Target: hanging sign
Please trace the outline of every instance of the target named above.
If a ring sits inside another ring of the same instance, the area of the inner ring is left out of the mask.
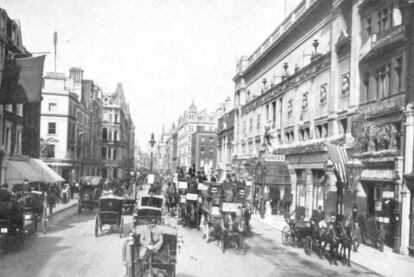
[[[188,185],[187,182],[179,181],[178,184],[178,188],[181,189],[187,189]]]
[[[202,183],[199,183],[198,186],[198,190],[207,191],[208,190],[208,186]]]
[[[186,198],[187,201],[197,201],[198,197],[198,194],[187,193]]]
[[[154,178],[155,180],[154,174],[149,174],[148,177],[148,184],[153,184],[154,182]]]

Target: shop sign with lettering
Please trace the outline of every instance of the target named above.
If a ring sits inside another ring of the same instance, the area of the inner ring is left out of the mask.
[[[265,154],[267,155],[263,155],[264,161],[269,162],[285,162],[285,155],[277,155]]]
[[[394,176],[395,178],[394,170],[388,169],[366,169],[362,171],[361,176],[362,179],[386,179],[391,181],[395,179]]]

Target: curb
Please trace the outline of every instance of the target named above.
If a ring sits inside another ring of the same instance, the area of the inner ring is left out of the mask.
[[[76,201],[75,203],[69,205],[47,216],[48,224],[55,224],[63,220],[76,214],[76,209],[74,209],[77,205]],[[69,211],[72,209],[73,209],[73,211]]]
[[[351,259],[351,263],[360,267],[364,269],[365,270],[372,272],[377,275],[382,277],[386,277],[386,275],[384,275],[378,272],[363,265],[352,260]],[[265,225],[274,229],[280,232],[282,232],[282,230],[274,226],[269,223],[256,218],[253,218],[252,216],[252,220],[265,224]]]

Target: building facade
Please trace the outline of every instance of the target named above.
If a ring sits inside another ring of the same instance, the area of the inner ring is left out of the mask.
[[[72,67],[68,78],[62,73],[48,72],[44,78],[43,90],[42,92],[43,98],[41,110],[41,124],[40,129],[41,139],[41,157],[45,163],[53,169],[59,174],[68,182],[78,181],[81,176],[90,175],[100,175],[100,157],[95,153],[101,142],[97,140],[101,119],[102,104],[100,98],[100,92],[98,87],[94,85],[92,81],[83,79],[83,69]]]
[[[22,182],[24,179],[14,178],[16,175],[11,164],[25,161],[27,157],[38,158],[40,149],[39,131],[40,121],[40,102],[22,104],[13,103],[0,105],[0,138],[1,144],[0,155],[1,175],[0,179],[1,183],[8,183],[10,186],[17,182]],[[18,58],[26,58],[33,56],[24,46],[22,42],[22,34],[21,27],[19,22],[10,18],[5,10],[0,8],[0,77],[1,83],[10,81],[4,78],[7,74],[5,66],[6,61]]]
[[[102,140],[103,142],[101,152],[102,158],[103,174],[104,178],[113,179],[121,179],[128,178],[130,171],[134,169],[135,128],[130,116],[129,107],[126,102],[123,89],[122,84],[118,84],[114,93],[103,93],[103,111],[102,134]]]
[[[191,162],[196,172],[201,171],[205,173],[206,175],[211,176],[216,168],[217,156],[217,131],[208,131],[204,130],[200,126],[197,131],[192,134],[191,153]]]
[[[218,119],[217,144],[217,165],[216,167],[219,179],[220,180],[224,178],[227,173],[232,173],[232,167],[234,136],[234,112],[232,103],[230,98],[227,98],[223,109],[223,113]]]
[[[173,149],[172,152],[173,154],[172,159],[174,164],[178,167],[182,168],[186,171],[190,167],[192,166],[191,161],[192,134],[198,130],[211,131],[215,131],[217,127],[217,113],[213,112],[209,112],[205,109],[197,112],[197,107],[192,103],[189,108],[189,110],[184,112],[184,114],[179,117],[177,126],[172,129],[171,134],[173,141],[171,145]],[[176,139],[176,142],[173,140]]]
[[[368,234],[381,231],[385,233],[385,243],[395,251],[406,254],[413,249],[414,241],[413,235],[414,225],[409,216],[413,211],[412,197],[413,177],[413,122],[411,106],[412,98],[410,90],[413,86],[407,74],[412,67],[413,5],[410,1],[349,1],[307,0],[301,2],[298,6],[252,55],[240,59],[237,65],[237,73],[234,78],[235,86],[235,154],[233,162],[236,172],[241,169],[256,176],[256,195],[263,201],[269,200],[272,204],[272,211],[284,211],[287,202],[290,209],[301,208],[304,217],[309,218],[314,210],[321,207],[327,215],[338,214],[350,217],[354,207],[358,212],[357,218],[366,237],[366,243],[376,246],[375,239]],[[274,174],[286,166],[290,176],[288,184],[269,183],[265,181],[268,174]],[[276,167],[265,166],[266,156],[271,159],[284,160]]]

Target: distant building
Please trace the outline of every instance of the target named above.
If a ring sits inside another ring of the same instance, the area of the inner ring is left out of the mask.
[[[193,165],[196,171],[202,171],[209,175],[213,174],[216,167],[217,157],[217,135],[216,131],[205,130],[201,125],[196,132],[192,134],[191,153],[191,165]]]
[[[224,105],[223,113],[218,119],[217,142],[217,164],[216,168],[219,174],[219,179],[221,179],[228,173],[232,173],[233,148],[234,140],[234,111],[231,100],[228,96]]]
[[[172,157],[173,162],[176,166],[186,170],[191,166],[191,156],[192,134],[197,131],[199,127],[206,131],[216,131],[217,127],[217,114],[214,112],[209,112],[205,109],[197,112],[197,107],[192,103],[189,108],[189,110],[184,112],[179,118],[177,126],[173,125],[173,127],[171,131],[171,135],[174,141],[171,143],[173,156]]]
[[[119,83],[114,93],[103,93],[103,113],[102,136],[103,143],[101,152],[103,167],[103,174],[104,178],[113,179],[122,179],[129,178],[130,171],[134,169],[135,128],[130,116],[129,107],[126,101],[122,85]]]

